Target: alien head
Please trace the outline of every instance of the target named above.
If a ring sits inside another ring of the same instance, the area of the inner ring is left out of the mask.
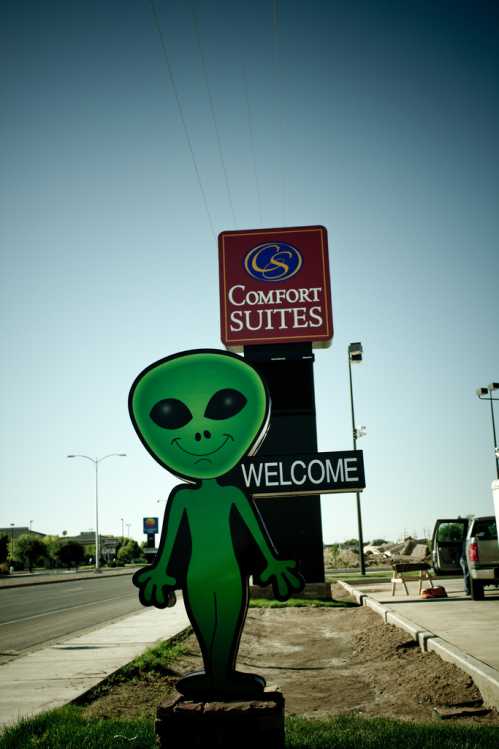
[[[221,476],[236,466],[243,457],[255,451],[265,435],[269,417],[269,400],[265,386],[257,372],[239,356],[215,350],[194,350],[179,353],[156,362],[139,374],[132,386],[129,398],[129,410],[133,424],[144,446],[161,465],[179,476],[189,479],[207,479]]]

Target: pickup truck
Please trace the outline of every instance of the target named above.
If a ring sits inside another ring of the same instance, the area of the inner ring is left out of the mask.
[[[470,519],[466,518],[442,519],[437,520],[434,528],[432,540],[432,558],[434,571],[440,575],[454,575],[463,573],[460,562],[464,544],[466,564],[468,568],[471,593],[472,600],[482,600],[484,596],[484,587],[488,585],[499,586],[499,550],[496,520],[494,516],[483,516]]]

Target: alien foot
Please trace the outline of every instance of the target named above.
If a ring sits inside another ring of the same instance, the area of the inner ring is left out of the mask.
[[[178,680],[175,686],[177,691],[184,696],[190,699],[205,698],[213,689],[213,680],[203,671],[193,672]]]
[[[234,671],[224,681],[216,681],[203,671],[190,674],[180,679],[176,684],[176,690],[189,699],[210,701],[217,700],[227,701],[245,699],[258,699],[262,694],[266,685],[265,679],[259,675]]]
[[[263,677],[256,674],[234,671],[229,677],[225,686],[231,699],[258,699],[264,691],[266,685],[266,681]]]

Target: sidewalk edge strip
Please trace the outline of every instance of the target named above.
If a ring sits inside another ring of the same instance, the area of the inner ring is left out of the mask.
[[[132,569],[134,570],[109,574],[105,574],[96,575],[95,573],[75,578],[68,578],[49,580],[28,582],[26,583],[0,584],[0,591],[34,586],[38,585],[57,584],[62,583],[79,582],[83,580],[95,580],[106,579],[112,577],[118,577],[133,574],[137,568]]]

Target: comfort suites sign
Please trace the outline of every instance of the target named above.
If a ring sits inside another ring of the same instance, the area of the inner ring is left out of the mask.
[[[241,231],[224,231],[219,236],[220,299],[221,307],[221,338],[225,345],[231,347],[254,344],[298,342],[302,341],[327,342],[333,337],[333,331],[327,238],[327,230],[321,226]]]

